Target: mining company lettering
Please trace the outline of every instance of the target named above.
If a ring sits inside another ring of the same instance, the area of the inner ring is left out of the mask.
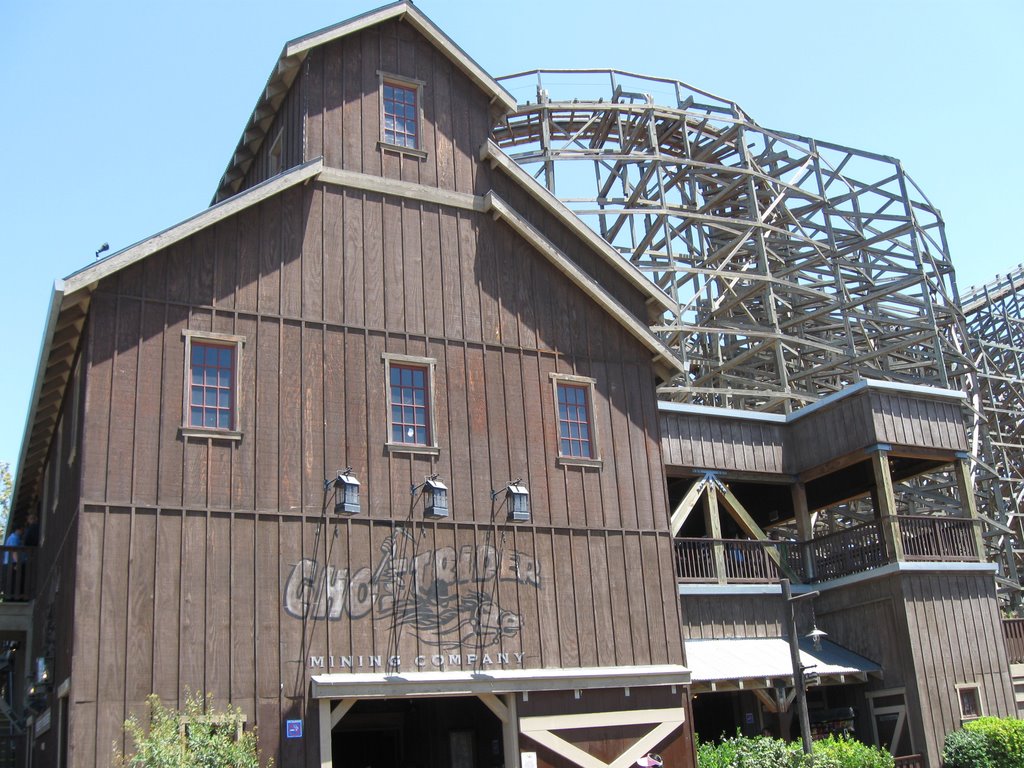
[[[285,586],[284,611],[292,617],[319,620],[358,620],[368,616],[393,626],[413,630],[419,640],[442,650],[451,650],[467,643],[480,650],[496,645],[500,638],[517,636],[522,626],[522,616],[498,606],[494,599],[498,582],[510,582],[540,590],[542,578],[539,565],[533,557],[517,551],[502,551],[490,545],[433,548],[417,552],[413,535],[403,529],[384,539],[380,546],[381,559],[376,566],[353,569],[327,565],[308,557],[293,565]],[[431,664],[429,655],[422,666]]]
[[[522,665],[525,654],[521,652],[514,653],[452,654],[441,654],[419,655],[413,658],[413,665],[420,669],[428,667],[443,669],[447,666],[458,668],[463,664],[480,668],[495,665],[506,666],[512,664]],[[323,670],[336,669],[340,670],[366,668],[396,670],[402,668],[402,657],[397,655],[393,656],[370,655],[331,656],[311,655],[307,661],[310,668]]]

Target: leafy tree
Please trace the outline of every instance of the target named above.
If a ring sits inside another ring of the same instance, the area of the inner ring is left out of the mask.
[[[122,754],[115,748],[114,767],[119,768],[259,768],[260,762],[255,733],[239,728],[244,719],[241,709],[229,707],[224,713],[215,711],[208,700],[197,694],[188,696],[183,713],[163,706],[155,694],[148,697],[149,725],[148,730],[134,717],[125,722],[124,729],[134,746],[133,754]],[[269,760],[267,768],[274,764]]]
[[[0,461],[0,532],[5,531],[8,523],[10,512],[11,500],[13,488],[9,462],[4,461]]]

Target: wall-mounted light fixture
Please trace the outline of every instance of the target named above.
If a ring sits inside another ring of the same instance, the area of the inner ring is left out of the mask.
[[[423,483],[412,485],[410,490],[413,497],[419,492],[425,496],[424,517],[428,519],[441,519],[449,517],[448,491],[447,486],[438,479],[438,475],[434,474],[426,478]]]
[[[506,484],[504,490],[506,499],[508,503],[507,522],[530,522],[529,493],[521,478]],[[491,490],[491,500],[495,502],[502,490]]]
[[[358,515],[361,511],[359,494],[360,490],[360,482],[352,473],[352,467],[346,467],[346,469],[339,471],[336,478],[325,480],[325,493],[332,487],[336,489],[334,509],[335,514],[347,516]]]
[[[49,684],[51,679],[50,664],[46,657],[40,656],[36,660],[35,683],[43,685]]]

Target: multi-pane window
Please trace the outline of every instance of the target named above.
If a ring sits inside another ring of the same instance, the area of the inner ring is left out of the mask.
[[[593,440],[589,392],[590,386],[560,382],[556,385],[558,405],[559,439],[559,453],[561,457],[591,459],[595,457]]]
[[[190,350],[190,386],[188,402],[188,427],[229,430],[235,429],[235,384],[236,346],[232,344],[218,344],[192,339]]]
[[[423,446],[431,446],[430,421],[430,372],[428,366],[423,366],[392,362],[389,367],[390,397],[391,416],[390,421],[391,430],[390,443],[397,444]]]
[[[419,106],[417,102],[417,88],[386,81],[383,84],[383,111],[384,127],[383,136],[385,143],[412,149],[419,149]]]

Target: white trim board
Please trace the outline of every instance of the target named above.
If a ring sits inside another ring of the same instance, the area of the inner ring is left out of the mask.
[[[312,676],[312,697],[318,699],[353,698],[382,698],[408,696],[439,696],[586,689],[687,685],[690,681],[690,669],[680,665],[652,665],[642,666],[512,670],[387,673],[330,673]]]

